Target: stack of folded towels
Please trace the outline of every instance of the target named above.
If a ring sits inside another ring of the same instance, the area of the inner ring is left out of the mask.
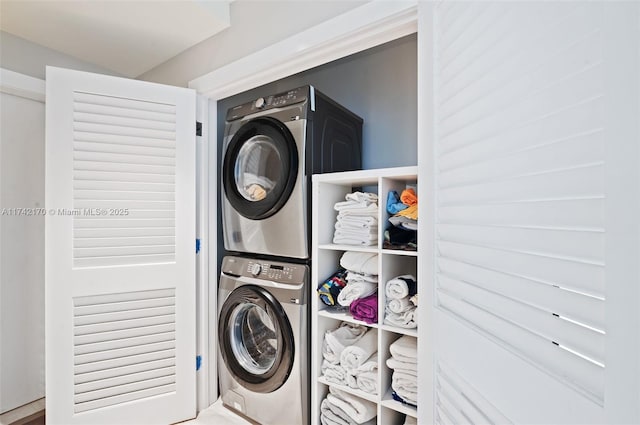
[[[394,399],[408,405],[417,406],[417,342],[416,338],[404,335],[389,346],[390,350],[391,356],[386,362],[387,366],[393,370],[392,379],[392,395]]]
[[[340,266],[346,269],[346,285],[340,291],[337,297],[338,304],[345,307],[349,307],[350,312],[355,319],[361,320],[369,324],[378,322],[378,300],[377,296],[378,280],[378,255],[374,253],[367,253],[346,251],[342,256],[340,260]]]
[[[417,319],[416,315],[417,309],[417,284],[414,276],[410,275],[400,275],[388,281],[385,286],[386,303],[384,323],[395,326],[408,329],[417,327]]]
[[[322,402],[320,408],[321,410],[320,421],[322,425],[376,425],[376,415],[377,407],[375,403],[361,399],[331,386],[330,385],[329,392],[326,397]]]
[[[377,218],[378,214],[377,195],[372,193],[354,192],[346,195],[346,201],[339,202],[334,205],[334,209],[338,212],[335,228],[333,243],[337,244],[358,245],[368,246],[377,244],[378,238],[378,223]]]
[[[378,379],[377,330],[358,325],[342,322],[338,328],[325,333],[323,348],[323,361],[321,367],[322,373],[326,380],[332,383],[348,386],[372,394],[378,394]]]

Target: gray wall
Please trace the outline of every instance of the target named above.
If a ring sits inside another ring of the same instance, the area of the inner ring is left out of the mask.
[[[119,76],[119,74],[107,69],[48,48],[34,43],[6,32],[0,31],[0,67],[7,69],[37,78],[45,79],[45,68],[47,65],[78,70]]]
[[[292,0],[236,0],[230,4],[230,12],[231,26],[218,34],[188,49],[171,59],[138,77],[138,79],[186,87],[188,82],[207,73],[289,37],[365,3],[367,1],[343,0],[306,1]]]
[[[353,55],[222,100],[218,102],[218,158],[217,171],[221,171],[222,145],[226,112],[229,108],[260,97],[274,94],[307,84],[311,85],[360,116],[364,119],[363,136],[363,168],[368,169],[417,165],[417,38],[414,34]],[[219,232],[218,244],[219,262],[224,254],[222,235]],[[218,228],[223,229],[220,215],[218,221]],[[218,181],[218,194],[222,197],[222,190]],[[220,198],[218,202],[220,212]]]

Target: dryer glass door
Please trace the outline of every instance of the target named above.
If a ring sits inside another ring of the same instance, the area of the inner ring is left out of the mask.
[[[293,332],[289,321],[280,303],[264,288],[253,285],[246,285],[233,290],[221,308],[219,320],[219,344],[223,359],[228,369],[236,380],[251,391],[267,393],[274,391],[283,385],[290,373],[294,358],[294,347]]]
[[[290,196],[296,181],[298,169],[298,155],[295,141],[289,129],[280,121],[269,117],[262,117],[248,121],[237,131],[228,145],[223,163],[223,185],[227,198],[235,210],[246,218],[257,220],[268,218],[280,210]]]

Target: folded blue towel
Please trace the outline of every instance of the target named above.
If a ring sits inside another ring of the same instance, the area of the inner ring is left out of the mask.
[[[396,214],[401,211],[407,208],[408,206],[401,202],[399,195],[396,191],[389,191],[387,199],[387,209],[388,213],[392,214]]]

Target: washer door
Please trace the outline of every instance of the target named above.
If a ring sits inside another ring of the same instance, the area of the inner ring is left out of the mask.
[[[269,117],[261,117],[249,121],[240,128],[228,144],[223,164],[223,185],[227,199],[235,210],[244,217],[255,220],[265,219],[278,212],[286,202],[291,194],[296,181],[298,170],[298,155],[295,141],[289,129],[280,121]]]
[[[280,303],[266,289],[253,285],[246,285],[235,289],[226,300],[220,311],[218,335],[221,354],[228,370],[239,383],[251,391],[265,393],[273,392],[285,383],[290,374],[294,360],[294,338],[290,323]]]

